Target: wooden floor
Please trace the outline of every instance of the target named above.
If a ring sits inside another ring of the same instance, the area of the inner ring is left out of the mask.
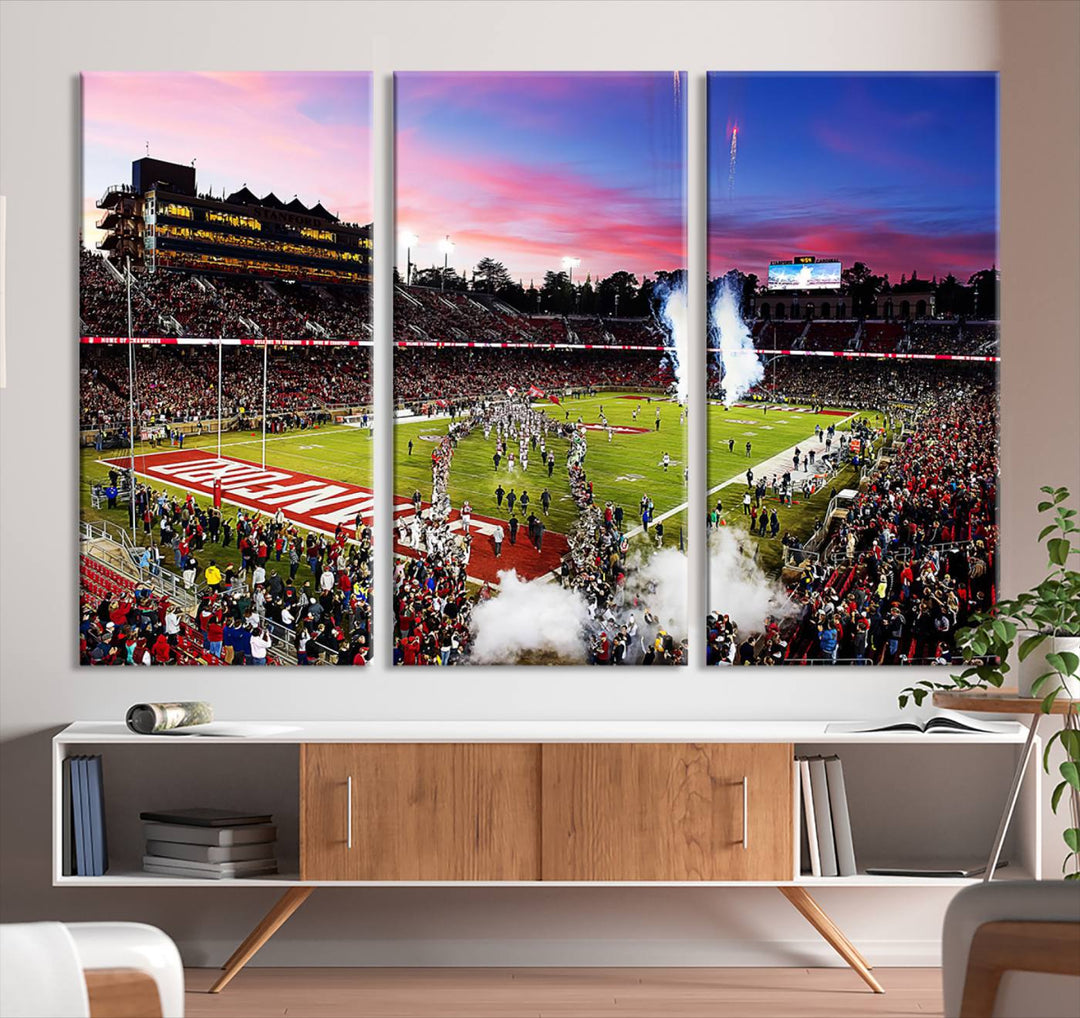
[[[575,1018],[839,1018],[870,1016],[942,1016],[940,969],[875,969],[886,995],[871,994],[856,974],[845,968],[811,969],[775,968],[650,968],[498,969],[247,968],[218,996],[204,992],[218,976],[218,970],[190,969],[187,973],[186,1015],[190,1018],[262,1018],[269,1015],[296,1018]]]

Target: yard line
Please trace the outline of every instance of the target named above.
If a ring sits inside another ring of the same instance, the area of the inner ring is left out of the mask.
[[[790,462],[795,448],[803,444],[814,435],[813,431],[808,436],[763,462],[751,464],[756,477],[761,475],[762,469],[775,462],[779,466]],[[745,470],[728,479],[720,482],[706,491],[707,496],[741,480],[745,480]],[[688,501],[684,503],[654,518],[652,524],[665,520],[689,508]],[[643,526],[639,525],[625,533],[628,538],[644,532]],[[845,424],[857,417],[860,413],[854,413],[838,423]],[[800,474],[809,475],[809,471],[804,470],[797,472],[793,472],[793,480]]]

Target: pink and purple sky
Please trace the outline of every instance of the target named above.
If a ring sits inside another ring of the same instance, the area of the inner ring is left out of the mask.
[[[371,116],[371,76],[368,72],[316,73],[275,72],[211,73],[92,73],[83,75],[83,238],[89,248],[103,235],[93,225],[101,214],[94,204],[110,184],[131,182],[131,162],[147,154],[166,161],[187,164],[194,158],[199,192],[230,193],[245,184],[260,197],[271,191],[287,203],[295,195],[308,206],[318,202],[345,221],[366,224],[372,220],[370,136]]]
[[[547,270],[561,271],[564,256],[581,259],[573,279],[600,278],[622,268],[641,276],[685,266],[685,75],[669,72],[619,73],[419,73],[396,74],[397,267],[404,273],[407,254],[399,238],[408,232],[420,238],[412,247],[413,265],[424,268],[443,263],[439,242],[448,234],[454,246],[449,263],[460,272],[470,272],[485,255],[505,263],[513,279],[539,284]]]
[[[734,267],[765,280],[769,261],[801,255],[837,256],[846,268],[859,259],[895,282],[916,270],[923,279],[953,273],[962,281],[996,262],[998,219],[997,78],[990,73],[755,73],[710,73],[708,81],[709,159],[709,274],[716,277]],[[732,131],[738,125],[735,189],[730,189],[729,172]]]

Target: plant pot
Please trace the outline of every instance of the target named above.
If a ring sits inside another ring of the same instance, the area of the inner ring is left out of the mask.
[[[1054,685],[1054,679],[1047,680],[1040,688],[1038,693],[1033,694],[1031,688],[1033,682],[1041,675],[1053,670],[1046,660],[1046,656],[1051,653],[1069,652],[1080,656],[1080,637],[1071,637],[1059,636],[1050,638],[1040,645],[1037,650],[1017,666],[1018,693],[1022,696],[1046,696],[1059,685],[1064,686],[1065,695],[1075,700],[1080,700],[1080,669]]]

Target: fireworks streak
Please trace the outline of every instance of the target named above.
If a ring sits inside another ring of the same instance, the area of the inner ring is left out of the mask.
[[[732,130],[731,137],[728,182],[728,193],[729,201],[733,200],[734,196],[736,173],[737,149],[738,128],[737,123]]]

